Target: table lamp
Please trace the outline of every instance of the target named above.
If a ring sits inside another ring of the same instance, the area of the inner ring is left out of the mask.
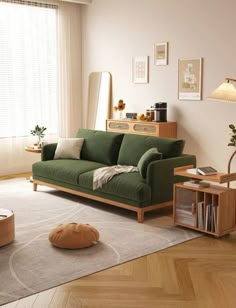
[[[224,82],[211,93],[210,96],[206,97],[209,99],[222,101],[227,102],[236,102],[236,89],[233,83],[236,83],[236,79],[226,77]],[[231,156],[228,163],[228,173],[230,173],[231,165],[232,160],[236,153],[236,149],[233,154]],[[233,143],[232,139],[230,144],[227,145],[236,146],[236,139]],[[228,188],[230,185],[229,181],[227,184]]]

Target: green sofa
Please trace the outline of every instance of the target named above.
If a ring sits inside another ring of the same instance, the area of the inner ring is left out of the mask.
[[[34,163],[32,167],[33,179],[33,189],[37,191],[37,185],[45,185],[60,190],[135,211],[139,222],[143,222],[144,218],[144,213],[158,208],[172,205],[173,195],[173,184],[178,181],[182,181],[182,177],[174,176],[173,168],[187,165],[196,165],[196,157],[193,155],[182,154],[185,142],[181,139],[163,138],[159,137],[117,133],[83,129],[78,130],[76,137],[85,139],[84,140],[80,159],[53,159],[57,145],[56,143],[45,145],[42,149],[41,161]],[[102,167],[116,165],[127,165],[137,166],[140,159],[148,149],[157,147],[158,151],[162,153],[162,159],[153,161],[148,164],[146,170],[144,178],[139,172],[123,173],[115,176],[107,183],[97,190],[93,190],[93,173],[95,169]]]

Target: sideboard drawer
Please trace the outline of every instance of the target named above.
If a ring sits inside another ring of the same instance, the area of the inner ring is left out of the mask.
[[[108,125],[109,129],[114,130],[127,130],[128,132],[129,128],[129,123],[119,122],[109,122]]]
[[[133,131],[138,132],[153,133],[157,132],[157,126],[153,125],[145,124],[134,124],[133,127]]]

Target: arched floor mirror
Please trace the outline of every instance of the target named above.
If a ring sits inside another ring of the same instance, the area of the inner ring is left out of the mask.
[[[111,74],[108,72],[93,72],[89,75],[88,98],[88,104],[87,123],[87,127],[90,129],[102,130],[106,130],[106,119],[110,118],[111,108],[111,89],[112,85],[111,80]]]

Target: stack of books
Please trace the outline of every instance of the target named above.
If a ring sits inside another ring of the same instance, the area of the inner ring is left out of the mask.
[[[208,167],[191,168],[186,170],[187,172],[188,173],[196,175],[214,175],[218,173],[218,171],[214,168],[210,166],[206,166]]]
[[[208,167],[201,167],[197,168],[197,172],[202,175],[213,175],[217,174],[217,170],[210,166],[206,166]]]
[[[190,180],[183,183],[186,186],[188,186],[200,188],[205,188],[210,186],[211,185],[207,182],[202,181],[198,180]]]

